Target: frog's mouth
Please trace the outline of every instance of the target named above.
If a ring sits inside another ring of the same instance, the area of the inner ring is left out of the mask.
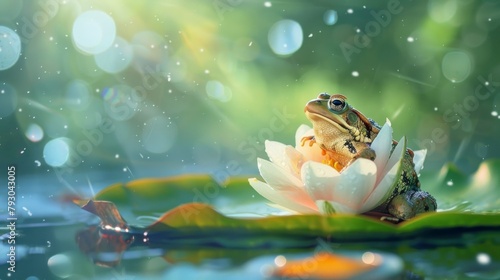
[[[316,106],[308,104],[305,109],[306,117],[314,123],[321,122],[326,122],[330,125],[332,125],[338,130],[342,133],[349,133],[355,140],[360,142],[371,143],[372,141],[370,138],[362,134],[359,129],[355,127],[348,124],[341,116],[334,114],[330,112],[323,112],[327,109],[321,106]]]

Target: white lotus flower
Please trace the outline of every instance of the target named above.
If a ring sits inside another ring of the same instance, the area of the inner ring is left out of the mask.
[[[277,205],[275,207],[285,209],[297,213],[330,213],[334,212],[355,213],[363,213],[372,210],[383,203],[389,197],[401,173],[401,167],[402,159],[406,149],[406,141],[404,137],[399,141],[391,155],[392,143],[392,129],[389,122],[386,122],[370,147],[377,153],[374,161],[362,158],[356,160],[340,172],[329,165],[323,163],[326,159],[318,145],[301,145],[301,138],[314,135],[314,131],[306,125],[299,126],[296,133],[296,148],[278,142],[266,140],[265,145],[266,151],[271,161],[258,158],[258,167],[261,175],[266,183],[260,181],[255,178],[248,179],[251,186],[261,195]],[[414,152],[415,169],[418,174],[422,167],[426,152],[425,150]]]

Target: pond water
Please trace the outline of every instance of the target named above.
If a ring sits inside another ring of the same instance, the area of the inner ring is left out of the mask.
[[[0,1],[0,157],[2,161],[0,200],[0,279],[306,279],[313,274],[279,274],[277,269],[302,259],[302,267],[321,265],[319,251],[373,266],[368,272],[349,270],[354,279],[500,279],[499,224],[481,219],[464,227],[459,220],[430,222],[438,231],[426,226],[391,240],[372,234],[380,228],[355,233],[355,239],[298,232],[296,224],[276,230],[262,229],[253,234],[225,223],[214,231],[198,231],[167,233],[158,239],[143,241],[148,226],[164,213],[187,202],[208,203],[224,215],[237,219],[287,215],[288,211],[271,207],[245,179],[259,176],[258,158],[267,159],[266,139],[294,146],[297,129],[303,124],[313,126],[304,113],[305,104],[323,92],[346,95],[349,104],[381,126],[389,119],[395,140],[405,137],[408,148],[427,151],[420,178],[421,188],[435,195],[439,212],[498,213],[500,202],[496,197],[500,181],[500,150],[497,145],[500,134],[500,63],[495,52],[500,48],[500,3],[492,1],[427,0],[338,1],[162,0],[141,1],[45,0],[41,1]],[[97,193],[99,197],[111,197],[133,232],[119,234],[97,228],[100,220],[72,202],[93,198]],[[145,178],[162,178],[185,175],[175,190],[163,191],[152,183],[138,183],[136,189],[122,193],[106,187]],[[206,185],[191,185],[192,174],[206,174],[214,181]],[[243,178],[238,191],[225,190],[230,178]]]

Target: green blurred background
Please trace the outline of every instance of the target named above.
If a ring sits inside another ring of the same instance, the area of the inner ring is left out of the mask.
[[[53,180],[62,189],[61,182],[73,187],[102,180],[117,181],[150,176],[163,176],[192,172],[213,174],[220,182],[229,176],[256,174],[256,157],[265,157],[263,140],[269,139],[294,145],[294,132],[301,123],[309,124],[303,113],[304,104],[322,92],[343,93],[355,108],[382,124],[389,117],[394,129],[394,139],[406,135],[412,149],[428,148],[428,155],[424,171],[440,168],[445,162],[452,161],[468,172],[473,172],[484,159],[500,156],[496,143],[500,135],[498,114],[500,77],[499,50],[500,4],[496,1],[286,1],[219,0],[201,1],[91,1],[63,0],[27,1],[0,1],[0,90],[0,157],[4,163],[18,165],[18,174]]]

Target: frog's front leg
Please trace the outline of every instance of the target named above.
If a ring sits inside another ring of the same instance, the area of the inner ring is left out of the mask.
[[[407,220],[421,213],[428,212],[436,211],[437,205],[435,198],[425,191],[420,190],[409,190],[405,192],[394,197],[391,201],[387,207],[388,212],[395,217],[402,220]]]

